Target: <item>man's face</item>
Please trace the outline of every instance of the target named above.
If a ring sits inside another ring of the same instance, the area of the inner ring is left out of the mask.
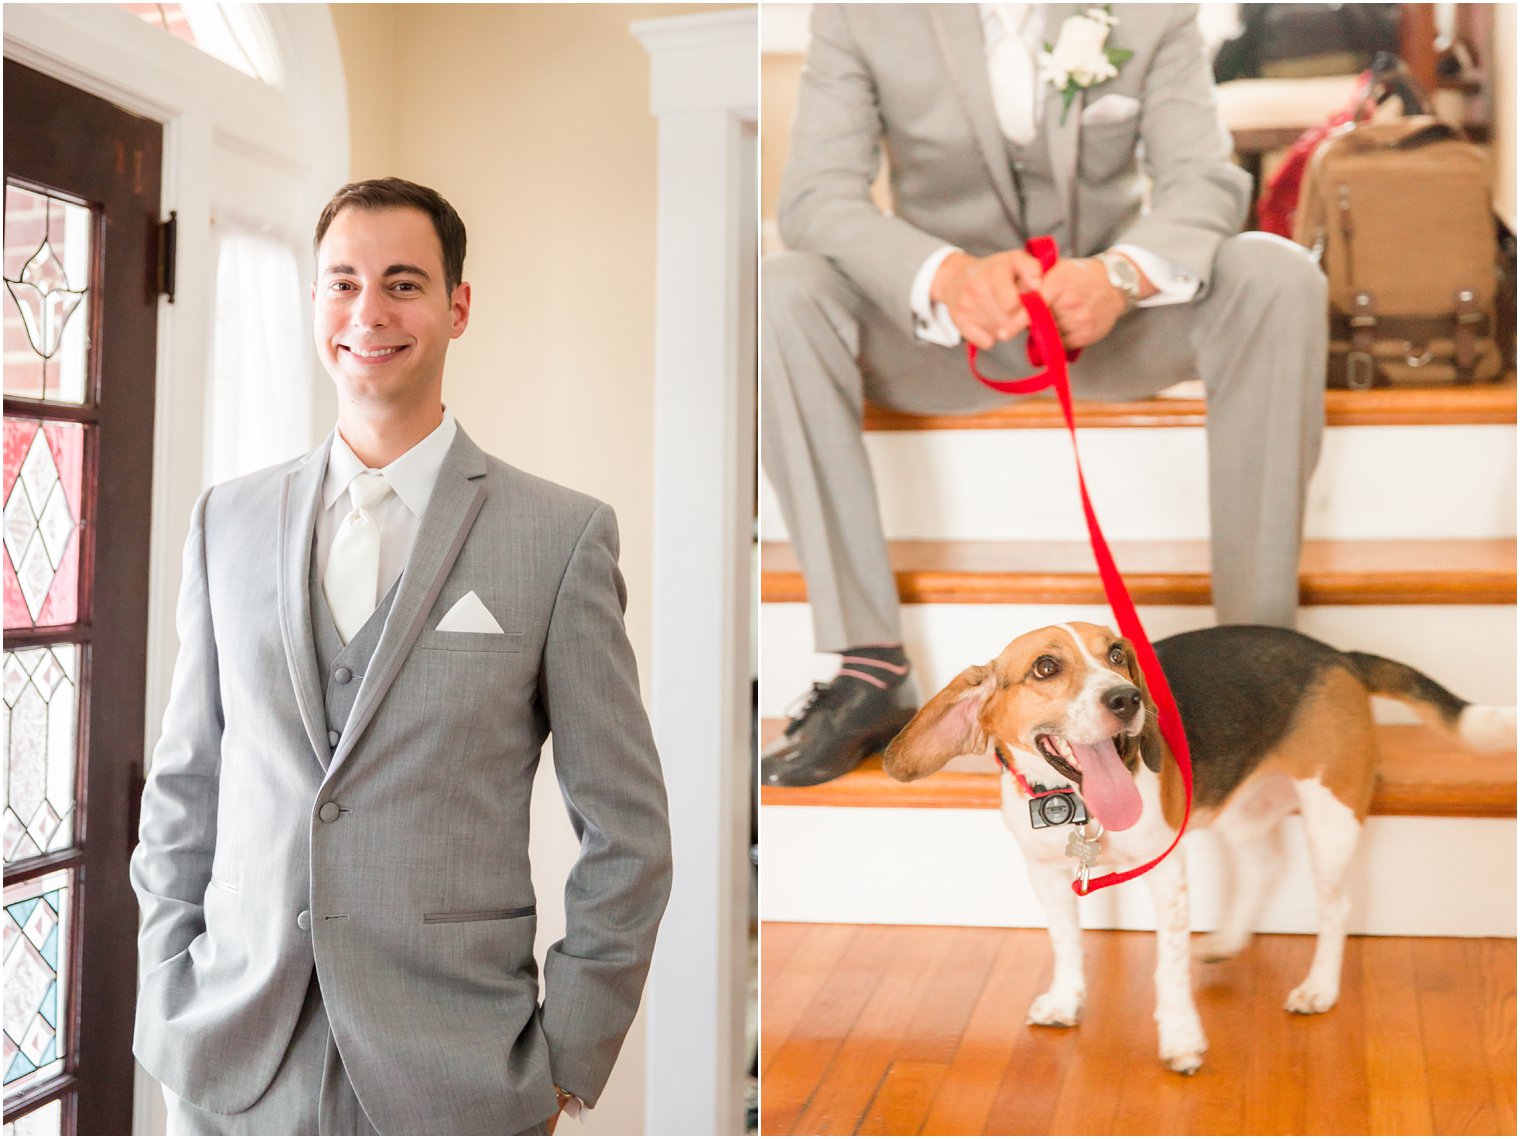
[[[404,207],[378,210],[346,208],[334,218],[319,247],[314,291],[316,344],[323,364],[338,388],[340,399],[368,405],[371,410],[405,410],[427,399],[439,400],[447,343],[462,334],[468,324],[470,285],[461,283],[450,293],[445,284],[441,244],[429,217],[420,210]]]

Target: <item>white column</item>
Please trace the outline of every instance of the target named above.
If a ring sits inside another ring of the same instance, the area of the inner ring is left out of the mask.
[[[646,1130],[651,1134],[735,1134],[742,1130],[748,959],[750,797],[752,793],[751,618],[754,604],[751,556],[755,484],[757,21],[753,8],[637,22],[631,28],[651,55],[651,110],[659,119],[657,261],[654,587],[651,692],[653,725],[669,789],[676,872],[672,897],[660,934],[649,990]]]

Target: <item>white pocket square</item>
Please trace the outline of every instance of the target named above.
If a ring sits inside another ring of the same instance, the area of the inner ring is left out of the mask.
[[[504,633],[502,628],[474,591],[470,591],[457,601],[435,628],[437,632]]]
[[[1088,126],[1120,123],[1135,118],[1140,112],[1140,102],[1132,97],[1115,93],[1111,93],[1103,96],[1084,108],[1081,115],[1081,123]]]

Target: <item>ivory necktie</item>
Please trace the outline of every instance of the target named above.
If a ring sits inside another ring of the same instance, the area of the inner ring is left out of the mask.
[[[1002,133],[1016,145],[1027,145],[1036,136],[1035,109],[1036,97],[1034,60],[1024,38],[1024,28],[1031,4],[995,4],[995,11],[1003,33],[989,52],[987,64],[995,112]]]
[[[335,624],[345,645],[360,630],[375,608],[377,601],[381,535],[381,527],[371,512],[392,490],[382,474],[366,473],[356,476],[349,486],[352,509],[337,530],[329,554],[323,581],[324,592]]]

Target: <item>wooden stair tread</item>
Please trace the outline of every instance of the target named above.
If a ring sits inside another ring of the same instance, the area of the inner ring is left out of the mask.
[[[1439,385],[1354,391],[1331,390],[1326,392],[1326,424],[1330,427],[1400,425],[1410,426],[1515,424],[1518,398],[1514,375],[1501,382],[1468,386]],[[1020,429],[1065,427],[1058,403],[1043,394],[973,415],[916,415],[867,404],[863,427],[876,431]],[[1198,427],[1205,423],[1205,403],[1198,383],[1180,385],[1152,399],[1121,402],[1077,401],[1073,409],[1079,428],[1164,427]]]
[[[1514,818],[1516,814],[1516,752],[1473,752],[1439,731],[1415,723],[1378,726],[1381,761],[1371,814],[1387,816],[1440,816]],[[997,808],[1001,800],[997,763],[988,756],[959,757],[939,773],[914,783],[899,783],[884,773],[878,755],[870,757],[858,769],[826,784],[808,788],[761,786],[761,805],[872,808]],[[762,740],[768,742],[782,732],[785,722],[781,719],[762,720]]]
[[[1306,605],[1433,604],[1514,604],[1516,597],[1516,544],[1514,539],[1400,540],[1317,540],[1304,543],[1300,574],[1300,600]],[[922,541],[902,540],[889,543],[889,555],[903,603],[1039,603],[1102,604],[1106,598],[1087,542]],[[1207,541],[1111,543],[1114,556],[1136,604],[1208,605],[1210,593]],[[805,602],[806,587],[792,547],[787,543],[763,542],[761,596],[763,602]]]

